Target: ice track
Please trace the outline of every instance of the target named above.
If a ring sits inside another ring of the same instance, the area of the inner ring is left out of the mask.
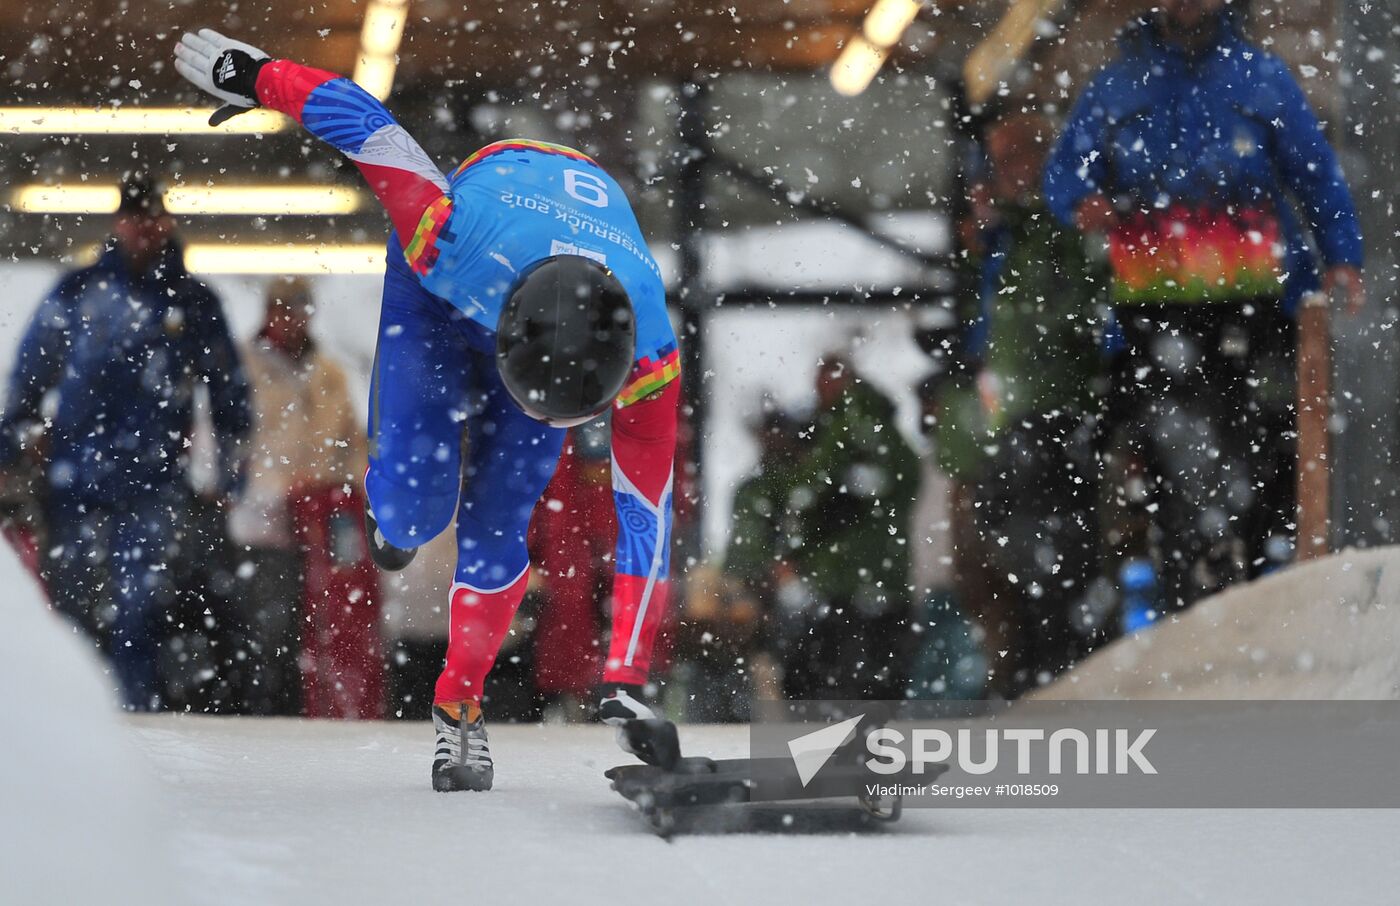
[[[485,794],[438,794],[429,789],[430,723],[363,723],[182,716],[120,717],[95,658],[44,605],[8,550],[0,548],[0,581],[8,591],[0,615],[0,720],[0,904],[332,904],[587,904],[665,906],[736,904],[970,903],[1106,904],[1391,902],[1400,886],[1398,811],[909,810],[896,825],[862,829],[848,810],[773,807],[715,820],[669,842],[656,838],[601,775],[604,769],[627,759],[599,726],[492,726],[497,789]],[[746,753],[744,727],[682,727],[682,742],[690,753],[732,758]],[[1121,683],[1122,666],[1107,657],[1104,683]],[[1341,632],[1332,642],[1338,653],[1356,650]],[[1365,616],[1350,629],[1377,634]]]
[[[1277,903],[1368,901],[1393,893],[1400,871],[1387,843],[1400,833],[1400,814],[1385,812],[1223,811],[909,810],[899,825],[858,831],[851,811],[823,809],[811,814],[776,807],[665,842],[651,835],[600,775],[605,767],[623,761],[606,729],[590,726],[500,726],[492,729],[492,747],[498,761],[497,788],[486,794],[436,794],[427,785],[430,725],[165,717],[130,720],[139,749],[147,753],[172,810],[170,841],[178,868],[219,903],[477,903],[662,904],[895,902],[1006,903],[1029,897],[1044,903]],[[724,757],[746,752],[746,730],[738,727],[686,728],[683,738],[690,748]]]

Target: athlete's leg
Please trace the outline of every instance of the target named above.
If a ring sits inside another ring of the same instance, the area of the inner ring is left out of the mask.
[[[656,643],[669,598],[669,565],[675,452],[680,383],[674,380],[649,400],[612,411],[613,490],[619,521],[616,547],[610,642],[603,677],[605,684],[643,685],[648,679]]]
[[[449,645],[446,666],[436,686],[435,702],[480,701],[485,677],[492,666],[528,584],[528,557],[526,539],[531,513],[557,465],[566,431],[530,419],[509,399],[489,358],[478,354],[472,358],[474,384],[470,396],[467,461],[457,513],[458,565],[450,599]]]
[[[461,316],[446,303],[425,291],[405,264],[396,239],[390,239],[383,291],[379,334],[371,385],[369,413],[369,465],[365,485],[370,507],[385,539],[399,548],[413,548],[427,542],[450,524],[461,484],[461,442],[468,382],[468,353],[454,320]]]

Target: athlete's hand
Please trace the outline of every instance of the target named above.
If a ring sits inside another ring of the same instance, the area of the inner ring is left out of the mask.
[[[206,27],[195,34],[185,33],[175,48],[175,66],[180,75],[202,90],[224,102],[224,106],[215,111],[208,122],[215,127],[233,116],[259,106],[256,91],[257,74],[270,58],[266,53],[250,45],[230,39]]]

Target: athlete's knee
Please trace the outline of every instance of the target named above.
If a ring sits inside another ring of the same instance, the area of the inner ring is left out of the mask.
[[[548,485],[558,465],[559,449],[556,445],[516,445],[510,448],[493,452],[485,462],[470,462],[467,467],[463,504],[466,509],[514,520],[526,518]]]
[[[401,548],[410,548],[420,546],[435,537],[450,525],[457,503],[457,488],[447,491],[396,480],[372,465],[366,475],[365,488],[370,507],[380,531],[389,543]]]
[[[528,514],[521,520],[504,520],[483,521],[476,514],[463,510],[458,513],[458,553],[456,581],[478,590],[490,591],[507,586],[517,580],[529,565],[526,537],[528,529]]]

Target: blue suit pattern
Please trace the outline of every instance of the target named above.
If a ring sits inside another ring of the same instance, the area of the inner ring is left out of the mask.
[[[529,564],[525,541],[532,509],[553,474],[566,432],[530,419],[513,404],[500,381],[494,360],[496,320],[518,276],[543,258],[562,254],[583,255],[607,265],[626,289],[636,312],[638,362],[656,362],[675,350],[675,339],[666,310],[663,282],[621,188],[600,168],[573,150],[502,142],[477,152],[453,175],[447,219],[431,225],[432,245],[403,248],[397,238],[390,240],[370,411],[371,459],[366,485],[381,531],[392,544],[415,547],[447,527],[456,512],[459,553],[456,582],[484,592],[511,585]],[[645,576],[656,571],[654,555],[660,543],[665,574],[671,520],[669,493],[661,508],[663,521],[639,494],[617,488],[619,572]],[[431,252],[430,263],[417,274],[415,264]],[[461,437],[464,423],[468,434],[463,459]]]

